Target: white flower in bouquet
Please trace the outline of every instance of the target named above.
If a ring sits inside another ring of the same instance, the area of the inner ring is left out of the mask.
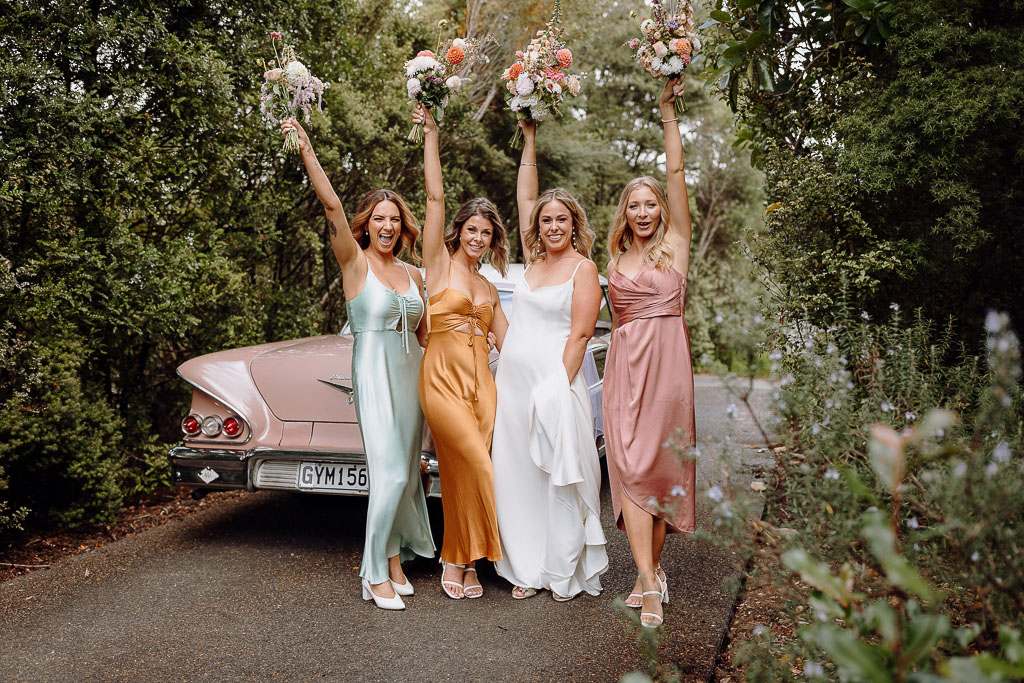
[[[294,85],[301,85],[309,76],[309,71],[303,63],[297,60],[290,62],[284,68],[284,75],[288,78],[288,82]]]
[[[284,73],[283,69],[279,68],[275,68],[269,70],[264,73],[264,78],[266,82],[272,83],[277,81],[281,79]]]
[[[445,86],[454,92],[457,93],[461,87],[462,83],[462,79],[458,76],[450,76],[445,82]]]
[[[452,47],[456,47],[462,49],[466,49],[466,41],[461,38],[455,38],[452,42]]]
[[[562,90],[561,86],[555,81],[548,79],[544,80],[544,86],[546,90],[554,95],[558,95],[561,94]]]
[[[407,90],[409,98],[414,98],[422,89],[421,81],[417,78],[410,78],[407,82]]]
[[[683,71],[684,65],[680,57],[674,55],[667,60],[663,60],[661,70],[662,74],[668,77],[678,74]]]
[[[413,77],[421,73],[428,71],[441,72],[444,67],[435,58],[428,55],[421,55],[409,60],[406,64],[406,77]]]
[[[581,83],[579,78],[575,75],[567,76],[566,82],[569,93],[574,96],[578,95],[581,89]]]
[[[644,19],[641,25],[641,30],[646,33],[647,32],[654,27],[654,22],[650,19]]]
[[[663,42],[659,41],[654,44],[653,47],[654,51],[658,57],[663,59],[669,52],[668,48]]]
[[[530,75],[524,72],[519,75],[515,82],[517,93],[522,96],[528,96],[534,91],[535,85]]]

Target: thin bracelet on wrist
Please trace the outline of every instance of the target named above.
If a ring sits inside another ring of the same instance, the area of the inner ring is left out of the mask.
[[[662,119],[662,123],[664,124],[669,123],[676,122],[679,120],[677,116],[676,118],[668,119]]]
[[[535,163],[522,162],[521,161],[520,166],[532,166],[534,167],[538,165]]]

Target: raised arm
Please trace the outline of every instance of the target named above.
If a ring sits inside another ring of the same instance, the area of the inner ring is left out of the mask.
[[[352,233],[339,199],[330,182],[318,161],[306,132],[295,118],[281,121],[282,132],[286,134],[291,130],[295,130],[299,138],[299,151],[312,185],[325,210],[327,225],[334,253],[345,278],[349,275],[348,271],[359,263],[360,248]]]
[[[538,172],[537,168],[535,142],[537,123],[530,119],[523,119],[518,122],[522,129],[524,138],[524,145],[518,174],[517,187],[517,199],[519,219],[519,233],[523,262],[529,264],[530,256],[527,250],[524,237],[529,227],[529,221],[539,194]]]
[[[682,93],[682,80],[672,79],[667,81],[662,93],[659,104],[665,139],[667,201],[673,219],[667,229],[675,252],[674,266],[685,276],[688,270],[692,228],[684,170],[684,155],[677,114],[674,105],[675,98]]]
[[[447,274],[450,256],[444,243],[444,195],[439,154],[438,129],[430,111],[421,104],[416,104],[413,115],[413,124],[423,124],[424,154],[424,172],[427,203],[423,231],[423,253],[427,276],[427,289],[431,296],[447,286]]]
[[[593,335],[600,308],[602,294],[596,265],[591,261],[585,260],[579,266],[574,278],[571,314],[570,334],[563,351],[563,366],[571,383],[579,371],[585,355],[588,342]]]

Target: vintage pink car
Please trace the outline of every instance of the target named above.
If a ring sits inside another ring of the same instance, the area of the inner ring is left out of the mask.
[[[244,489],[268,489],[348,495],[367,495],[369,483],[362,439],[357,422],[351,376],[352,337],[344,329],[341,334],[290,340],[217,352],[191,359],[178,368],[179,375],[192,386],[191,409],[181,424],[185,442],[169,451],[175,484],[193,488],[193,496],[200,497],[211,490]],[[584,361],[583,372],[589,384],[595,419],[595,439],[603,456],[601,401],[604,363],[611,325],[605,280],[601,278],[605,293],[598,325]],[[421,458],[425,494],[440,497],[437,463],[430,434],[424,433]],[[512,290],[524,271],[519,264],[504,278],[492,269],[483,271],[497,287],[505,312],[510,311]],[[496,366],[498,354],[492,354],[492,372]]]

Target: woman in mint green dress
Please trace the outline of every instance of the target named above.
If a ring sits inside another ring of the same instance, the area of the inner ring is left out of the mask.
[[[396,257],[404,248],[413,254],[420,227],[400,196],[389,190],[374,190],[364,197],[353,216],[351,229],[337,196],[316,158],[306,133],[294,118],[281,123],[283,133],[298,132],[300,153],[316,194],[324,206],[333,250],[340,265],[348,315],[355,340],[352,361],[355,404],[368,465],[370,486],[365,542],[361,570],[363,598],[385,609],[404,609],[403,595],[411,595],[414,589],[402,571],[401,561],[419,555],[432,558],[435,551],[419,472],[423,419],[418,396],[418,379],[426,330],[421,273]]]

